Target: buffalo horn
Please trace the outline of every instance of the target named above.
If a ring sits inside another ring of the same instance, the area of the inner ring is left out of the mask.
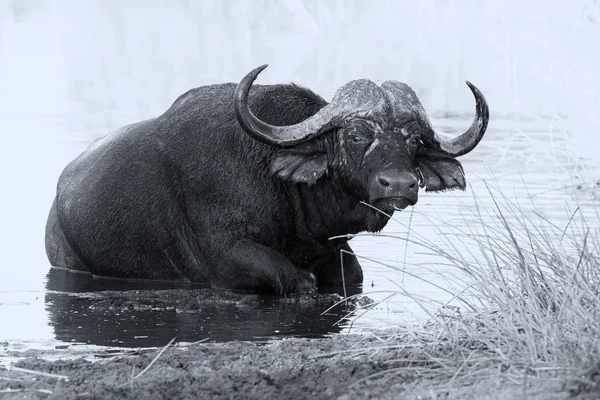
[[[458,136],[453,138],[445,138],[438,135],[433,130],[429,130],[423,134],[422,139],[425,144],[444,154],[455,157],[463,155],[473,150],[483,137],[487,127],[489,119],[489,110],[485,99],[482,93],[470,82],[466,81],[474,96],[476,101],[476,114],[470,127],[465,132]]]
[[[265,69],[268,65],[263,65],[248,73],[240,82],[235,90],[234,101],[235,112],[238,122],[245,131],[248,134],[255,139],[268,144],[277,145],[284,147],[290,147],[309,140],[321,134],[329,125],[334,118],[336,113],[330,106],[326,106],[316,114],[297,124],[286,126],[277,126],[271,125],[262,121],[255,116],[250,109],[248,100],[250,88],[260,72]]]

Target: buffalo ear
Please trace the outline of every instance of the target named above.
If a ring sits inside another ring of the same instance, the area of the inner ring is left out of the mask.
[[[417,155],[415,160],[417,167],[420,169],[423,181],[422,184],[427,192],[433,191],[433,192],[457,189],[466,190],[466,182],[462,166],[460,162],[454,158],[443,154],[431,149],[427,149]]]
[[[326,173],[328,164],[327,153],[318,150],[314,142],[308,142],[288,149],[279,151],[275,156],[271,164],[271,173],[281,180],[293,183],[306,183],[312,186],[322,176]]]

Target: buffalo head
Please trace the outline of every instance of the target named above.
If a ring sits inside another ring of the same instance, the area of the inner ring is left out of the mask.
[[[271,172],[282,180],[313,185],[323,175],[332,176],[346,194],[368,203],[389,214],[417,203],[419,186],[428,191],[465,189],[466,183],[461,164],[454,158],[472,151],[485,133],[489,117],[488,107],[482,94],[475,86],[467,82],[476,99],[476,113],[473,123],[463,134],[451,139],[441,137],[435,133],[424,110],[415,93],[407,84],[389,80],[380,86],[366,79],[350,81],[337,91],[332,101],[313,116],[297,124],[288,126],[273,126],[258,119],[249,108],[248,97],[252,83],[266,65],[255,69],[245,76],[236,89],[234,102],[237,120],[246,132],[256,140],[282,148],[271,164]]]

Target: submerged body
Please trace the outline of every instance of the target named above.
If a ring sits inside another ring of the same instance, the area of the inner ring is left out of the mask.
[[[258,138],[239,111],[244,104],[234,83],[194,88],[178,98],[163,115],[122,128],[95,142],[65,168],[60,178],[46,228],[46,250],[52,265],[102,276],[203,282],[212,286],[282,293],[309,291],[319,284],[362,283],[362,271],[355,257],[344,253],[344,278],[340,266],[340,250],[351,252],[346,239],[329,240],[331,236],[381,230],[394,210],[416,202],[419,179],[424,186],[428,178],[433,190],[465,186],[455,170],[420,179],[418,173],[428,175],[426,165],[419,166],[414,155],[401,161],[402,172],[391,164],[370,172],[371,178],[358,179],[349,168],[355,163],[364,171],[368,152],[390,152],[390,145],[375,146],[373,136],[369,148],[363,147],[361,161],[352,155],[358,152],[348,147],[354,122],[332,125],[328,132],[287,142]],[[247,86],[245,101],[257,119],[272,127],[285,127],[313,119],[332,107],[315,93],[293,85],[254,86],[249,88],[257,73]],[[382,209],[383,214],[360,202],[368,202]],[[442,167],[449,162],[447,156],[442,156]],[[404,151],[399,143],[396,153]],[[422,148],[425,159],[429,150]],[[372,154],[379,160],[382,154]]]

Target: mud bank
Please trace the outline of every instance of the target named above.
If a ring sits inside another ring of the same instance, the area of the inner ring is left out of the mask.
[[[92,349],[77,345],[63,346],[59,349],[15,351],[7,350],[0,352],[0,399],[335,399],[339,400],[362,399],[494,399],[519,398],[542,399],[587,398],[600,398],[596,384],[569,386],[562,380],[529,377],[518,379],[512,374],[497,368],[474,368],[456,378],[464,364],[445,369],[447,360],[436,358],[433,349],[409,344],[404,340],[339,335],[331,338],[319,339],[290,338],[261,343],[242,341],[222,343],[178,343],[160,348],[146,349],[100,348]],[[585,382],[596,382],[595,373],[586,374]]]
[[[116,349],[78,356],[72,349],[28,350],[24,352],[5,352],[5,356],[17,361],[0,368],[0,398],[5,399],[134,399],[169,399],[192,398],[237,399],[312,399],[397,398],[413,378],[409,375],[395,373],[393,369],[401,366],[402,361],[394,361],[399,353],[386,351],[384,344],[356,336],[343,336],[329,339],[283,339],[262,344],[246,342],[179,344],[169,347],[157,357],[161,349],[128,350]],[[365,355],[365,346],[370,346],[374,349]],[[371,379],[364,379],[376,373],[382,374]],[[155,359],[154,363],[145,372],[144,369]]]

